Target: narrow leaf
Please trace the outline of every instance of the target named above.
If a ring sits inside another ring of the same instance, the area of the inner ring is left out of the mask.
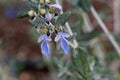
[[[71,12],[66,12],[62,14],[57,18],[56,23],[62,25],[62,26],[65,25],[66,21],[67,21],[71,14]]]
[[[83,49],[79,48],[78,47],[76,51],[73,55],[73,58],[72,58],[75,70],[79,72],[81,76],[85,79],[87,79],[89,74],[89,67],[87,58],[87,54]]]
[[[94,30],[94,31],[81,35],[79,38],[81,41],[88,41],[94,38],[99,36],[100,34],[100,32]]]
[[[29,20],[30,23],[34,26],[38,26],[40,24],[45,24],[45,23],[44,19],[39,17],[35,17],[33,20]]]
[[[72,41],[76,38],[77,34],[78,33],[75,33],[67,39],[70,41]]]
[[[33,2],[29,0],[24,0],[25,3],[27,8],[30,9],[34,9],[32,10],[38,11],[38,4],[35,2]]]
[[[28,11],[30,10],[24,10],[20,11],[17,15],[18,18],[23,18],[28,17]]]
[[[79,0],[78,5],[79,3],[79,5],[85,12],[89,12],[90,10],[91,4],[89,0]]]

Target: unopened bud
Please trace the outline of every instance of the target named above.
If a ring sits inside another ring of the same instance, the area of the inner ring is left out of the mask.
[[[51,2],[51,0],[45,0],[46,3],[50,4]]]
[[[41,4],[44,4],[45,2],[45,0],[39,0],[40,5]]]
[[[47,30],[49,29],[45,28],[41,30],[41,32],[46,33],[49,31]]]
[[[35,16],[34,12],[35,11],[31,10],[29,12],[28,10],[28,15],[31,17]]]
[[[46,9],[40,9],[39,11],[41,15],[45,15],[46,13]]]

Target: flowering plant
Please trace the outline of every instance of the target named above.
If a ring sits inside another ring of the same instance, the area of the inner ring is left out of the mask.
[[[68,20],[71,15],[71,13],[70,11],[64,12],[60,3],[61,0],[26,0],[25,2],[28,8],[28,9],[21,11],[18,15],[17,14],[18,18],[30,17],[29,22],[35,27],[35,31],[39,34],[40,34],[38,38],[38,42],[42,44],[40,45],[41,51],[41,52],[45,57],[51,57],[48,62],[52,62],[53,63],[48,65],[52,65],[51,68],[52,69],[58,73],[56,74],[54,73],[56,80],[101,80],[104,79],[100,76],[105,75],[104,73],[99,75],[98,73],[101,71],[106,72],[108,71],[108,69],[104,67],[98,69],[97,71],[97,68],[102,66],[105,65],[94,59],[102,60],[97,55],[89,54],[87,52],[89,48],[90,44],[86,44],[91,42],[89,41],[100,34],[98,33],[97,33],[93,30],[92,32],[88,25],[86,31],[90,33],[86,34],[82,34],[84,33],[82,30],[81,26],[83,26],[83,21],[87,23],[88,23],[86,19],[86,13],[92,11],[94,15],[96,15],[94,9],[91,5],[90,1],[88,0],[76,0],[76,2],[75,2],[71,0],[70,1],[73,7],[74,7],[78,8],[72,12],[75,18],[76,15],[77,17],[78,22],[74,23],[74,25],[72,25],[72,21],[69,27]],[[100,19],[95,16],[100,23],[101,23]],[[110,35],[108,35],[110,39],[111,41],[112,36]],[[56,42],[58,44],[52,44],[52,42]],[[80,14],[75,14],[79,12],[77,11],[81,12],[81,14]],[[111,42],[115,43],[113,38]],[[76,32],[76,34],[73,33],[72,30]],[[82,13],[83,19],[82,17],[81,19],[81,15]],[[109,32],[106,32],[106,34],[109,34]],[[51,45],[55,45],[57,47],[55,47]],[[95,47],[96,48],[100,46]],[[67,57],[67,58],[65,57],[66,55]],[[83,42],[84,44],[81,43]],[[53,50],[54,48],[54,52]],[[62,52],[61,50],[62,48]]]
[[[26,15],[31,17],[30,21],[33,25],[37,27],[37,29],[38,33],[42,33],[42,36],[41,34],[38,40],[38,42],[42,42],[41,45],[41,49],[42,53],[46,56],[50,56],[50,48],[48,44],[48,41],[52,41],[51,37],[53,33],[54,34],[56,35],[54,42],[55,41],[61,40],[60,41],[61,46],[64,51],[65,55],[66,54],[70,52],[69,45],[69,44],[66,38],[64,37],[68,37],[67,38],[71,36],[66,32],[63,30],[62,26],[65,24],[66,20],[63,21],[65,22],[61,22],[60,19],[64,17],[60,17],[62,16],[64,16],[60,14],[62,12],[62,8],[61,5],[55,3],[49,0],[38,0],[40,1],[36,3],[38,3],[38,8],[36,10],[32,9],[28,10],[27,14]],[[69,16],[65,17],[68,18],[70,16],[70,12],[69,15],[67,13],[63,15],[67,15]],[[22,17],[19,12],[18,17]],[[54,20],[55,23],[51,22]]]

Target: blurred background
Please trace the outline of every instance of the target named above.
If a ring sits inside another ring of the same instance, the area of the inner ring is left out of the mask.
[[[16,18],[16,14],[21,10],[25,9],[25,6],[24,1],[20,0],[0,0],[0,49],[0,80],[51,80],[45,76],[49,76],[50,72],[49,66],[47,65],[46,64],[42,56],[40,49],[40,44],[38,44],[35,38],[35,33],[31,31],[32,26],[29,22],[28,19],[30,18],[20,19]],[[69,22],[70,22],[71,27],[75,33],[77,29],[80,34],[81,34],[80,43],[81,46],[87,46],[87,48],[90,53],[95,55],[101,59],[101,64],[110,68],[112,72],[117,74],[116,78],[111,78],[111,80],[120,80],[120,57],[112,45],[103,33],[102,29],[99,26],[96,21],[93,17],[91,13],[88,13],[89,20],[90,22],[91,28],[83,27],[87,25],[84,24],[85,19],[84,21],[81,12],[79,18],[79,22],[75,22],[78,21],[78,19],[76,15],[75,17],[76,12],[74,10],[76,9],[72,5],[69,0],[63,0],[62,4],[63,8],[64,12],[65,11],[69,10],[74,12],[70,18]],[[120,31],[120,0],[91,0],[92,4],[95,8],[110,32],[112,33],[118,43],[120,43],[120,35],[119,37]],[[100,49],[93,48],[93,45],[99,45]],[[80,30],[74,27],[75,26],[80,26]],[[98,44],[94,44],[95,41],[96,43],[96,39],[97,37]],[[76,37],[79,38],[79,35]],[[86,34],[83,36],[81,35]],[[72,24],[75,23],[74,25]],[[97,53],[92,53],[95,52]]]

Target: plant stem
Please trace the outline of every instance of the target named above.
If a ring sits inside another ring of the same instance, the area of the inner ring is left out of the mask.
[[[92,5],[91,10],[91,11],[94,17],[97,21],[100,26],[103,30],[104,32],[107,36],[110,41],[120,56],[120,48],[118,44],[115,40],[113,36],[111,35],[107,28],[107,27],[103,22],[96,11]]]
[[[66,27],[68,32],[72,37],[73,35],[73,33],[71,28],[68,22],[67,21],[65,25]],[[74,49],[78,47],[78,44],[76,38],[75,40],[74,38],[73,43],[70,43],[69,41],[69,43]],[[60,1],[59,3],[60,0],[56,0],[56,3],[60,5]],[[63,11],[60,12],[63,13]]]
[[[97,37],[91,40],[89,45],[91,45],[89,46],[93,48],[93,52],[98,58],[101,65],[105,66],[105,51],[103,46],[100,41],[100,37]],[[83,28],[85,32],[92,32],[94,30],[92,26],[93,26],[91,23],[91,22],[87,13],[86,14],[83,10],[79,9],[80,13],[82,13],[82,15],[84,19],[84,24]]]
[[[117,34],[120,32],[120,21],[119,23],[120,19],[120,7],[119,9],[120,5],[120,0],[113,0],[113,11],[114,23],[114,33]]]

